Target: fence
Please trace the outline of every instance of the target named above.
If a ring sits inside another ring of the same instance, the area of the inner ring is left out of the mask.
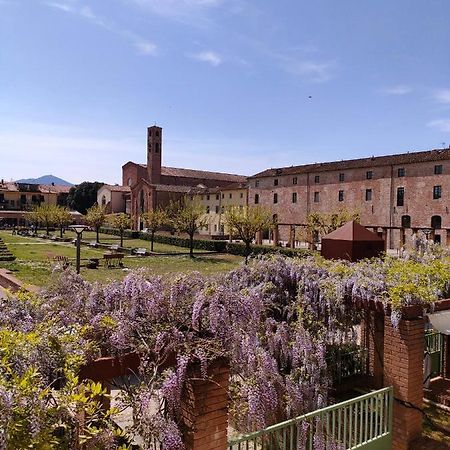
[[[344,379],[353,376],[366,374],[368,351],[364,348],[359,348],[352,351],[344,352],[339,351],[327,358],[327,362],[332,380],[336,383],[340,383]]]
[[[443,335],[438,332],[434,330],[425,332],[425,351],[430,355],[431,361],[431,370],[430,377],[432,378],[440,375],[442,370],[443,354]]]
[[[321,409],[269,427],[263,430],[240,437],[229,442],[229,450],[312,450],[319,448],[346,450],[357,449],[374,450],[391,448],[392,442],[393,387],[388,387],[350,400]]]

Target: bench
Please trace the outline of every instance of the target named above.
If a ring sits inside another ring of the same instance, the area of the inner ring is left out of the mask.
[[[98,243],[95,241],[91,241],[88,245],[90,247],[98,248],[96,247],[98,247]]]
[[[116,267],[116,266],[123,267],[123,263],[122,260],[124,256],[124,254],[120,253],[108,253],[103,255],[103,258],[105,262],[105,266],[109,268]]]
[[[114,244],[110,246],[110,250],[113,251],[117,251],[119,250],[119,246],[118,244]]]
[[[133,253],[136,255],[141,256],[146,256],[147,253],[145,248],[136,248],[138,249],[134,249]]]

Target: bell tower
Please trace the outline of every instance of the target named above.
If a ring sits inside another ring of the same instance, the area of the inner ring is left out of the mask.
[[[161,180],[162,147],[162,128],[157,126],[152,126],[147,128],[147,166],[148,178],[151,183],[155,184],[159,184]]]

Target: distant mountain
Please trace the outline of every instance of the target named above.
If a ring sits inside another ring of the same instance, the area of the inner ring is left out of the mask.
[[[73,186],[73,184],[69,182],[55,176],[51,175],[46,175],[38,178],[33,178],[17,180],[16,182],[20,183],[39,184],[50,185],[54,182],[54,185],[67,186]]]

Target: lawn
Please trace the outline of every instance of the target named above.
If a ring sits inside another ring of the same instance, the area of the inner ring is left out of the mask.
[[[230,270],[237,267],[244,259],[234,255],[222,254],[198,255],[193,258],[182,254],[188,249],[179,247],[155,243],[155,252],[180,253],[174,256],[152,256],[144,257],[124,255],[124,268],[105,268],[102,263],[99,269],[93,269],[81,268],[81,273],[84,278],[90,281],[107,282],[116,279],[122,279],[131,269],[146,268],[150,273],[160,275],[182,273],[197,271],[207,275]],[[9,232],[0,231],[0,236],[10,250],[17,258],[15,262],[0,262],[0,268],[7,268],[18,278],[28,284],[43,286],[49,281],[56,256],[67,256],[75,265],[75,248],[73,244],[56,242],[36,238],[13,235]],[[106,250],[82,246],[81,251],[82,265],[90,258],[102,258]],[[144,247],[149,248],[149,242],[132,239],[125,241],[125,245],[131,247]],[[106,235],[102,235],[99,241],[105,243],[117,243],[117,237]],[[94,234],[87,233],[87,236],[83,235],[83,240],[95,240]],[[71,237],[71,233],[67,233],[67,237]]]

